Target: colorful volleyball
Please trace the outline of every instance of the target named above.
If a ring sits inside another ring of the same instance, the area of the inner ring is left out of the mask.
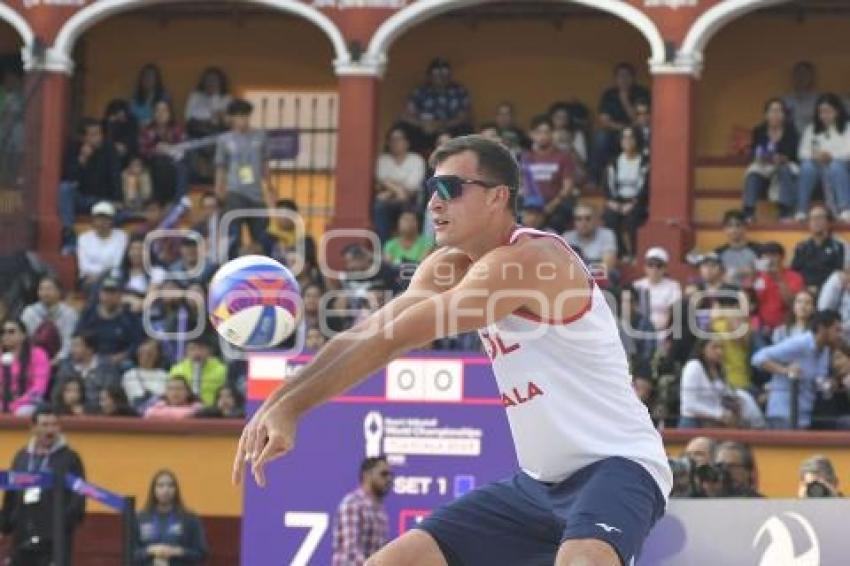
[[[232,260],[220,267],[210,282],[208,301],[209,318],[219,334],[227,341],[235,346],[247,349],[261,349],[276,346],[291,336],[297,327],[300,314],[300,289],[297,281],[289,270],[278,262],[265,256],[249,255]]]

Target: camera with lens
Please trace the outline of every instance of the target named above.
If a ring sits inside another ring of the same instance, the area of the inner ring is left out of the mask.
[[[832,490],[824,483],[817,480],[813,480],[807,484],[805,492],[807,498],[819,498],[834,497]]]
[[[696,465],[689,457],[683,457],[668,460],[674,479],[674,486],[672,496],[696,498],[713,497],[727,497],[736,496],[736,491],[729,471],[723,464],[706,464]]]

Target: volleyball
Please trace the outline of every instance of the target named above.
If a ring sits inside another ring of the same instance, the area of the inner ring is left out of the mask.
[[[210,321],[220,335],[232,345],[246,349],[260,349],[274,347],[290,337],[296,329],[300,315],[300,291],[298,282],[289,269],[269,257],[257,255],[249,255],[232,260],[221,266],[210,282],[208,297],[208,310]]]

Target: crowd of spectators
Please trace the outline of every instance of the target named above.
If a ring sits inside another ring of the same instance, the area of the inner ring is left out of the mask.
[[[183,123],[176,122],[161,74],[153,64],[143,68],[131,98],[110,102],[103,120],[84,120],[77,140],[71,142],[59,199],[62,222],[71,232],[77,212],[90,212],[92,228],[64,242],[78,260],[77,310],[63,301],[60,282],[47,276],[38,286],[38,300],[12,312],[4,327],[3,348],[13,354],[10,410],[23,415],[50,399],[61,414],[136,414],[147,417],[240,416],[244,397],[245,363],[225,362],[206,320],[206,285],[222,260],[262,252],[293,268],[304,294],[305,348],[316,351],[336,333],[351,327],[404,289],[414,269],[434,248],[423,181],[430,175],[426,159],[434,146],[455,135],[473,131],[502,143],[513,150],[523,171],[518,217],[527,226],[559,233],[585,258],[617,310],[637,392],[659,426],[785,428],[845,428],[850,426],[850,299],[844,291],[850,284],[850,254],[831,228],[844,196],[829,197],[838,153],[820,154],[813,185],[826,178],[826,189],[803,196],[796,126],[804,126],[803,140],[822,134],[831,144],[843,129],[843,101],[813,94],[813,67],[803,63],[794,69],[794,92],[765,104],[765,122],[753,132],[754,163],[746,171],[743,209],[728,211],[723,218],[725,245],[689,255],[695,276],[679,280],[668,275],[669,251],[656,245],[637,258],[637,230],[649,213],[649,92],[635,82],[635,70],[625,62],[615,66],[613,86],[602,93],[595,117],[580,101],[557,101],[523,127],[511,102],[499,103],[492,121],[474,125],[470,92],[453,78],[449,61],[436,58],[427,69],[425,82],[411,94],[398,122],[390,129],[376,165],[372,220],[382,248],[353,243],[342,251],[343,272],[331,277],[320,267],[316,243],[299,228],[297,203],[272,194],[266,133],[251,127],[251,103],[228,96],[228,79],[218,68],[207,69],[187,102]],[[797,245],[789,259],[781,243],[751,241],[746,234],[758,197],[773,190],[783,219],[807,218],[810,237]],[[272,212],[235,223],[227,234],[219,234],[220,216],[232,209]],[[435,349],[481,350],[474,334],[434,342]],[[192,204],[185,187],[201,179],[209,188]],[[146,239],[153,230],[184,229],[183,235]],[[188,135],[204,142],[191,148],[179,145]],[[799,116],[817,110],[809,125]],[[197,327],[206,329],[200,336],[188,338]]]

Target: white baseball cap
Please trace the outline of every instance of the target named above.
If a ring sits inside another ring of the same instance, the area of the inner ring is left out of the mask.
[[[645,260],[655,259],[660,261],[666,264],[669,263],[669,254],[664,248],[655,246],[648,249],[645,255]]]
[[[91,210],[91,216],[101,215],[105,216],[114,217],[116,212],[115,208],[113,204],[107,201],[100,201],[93,206]]]

